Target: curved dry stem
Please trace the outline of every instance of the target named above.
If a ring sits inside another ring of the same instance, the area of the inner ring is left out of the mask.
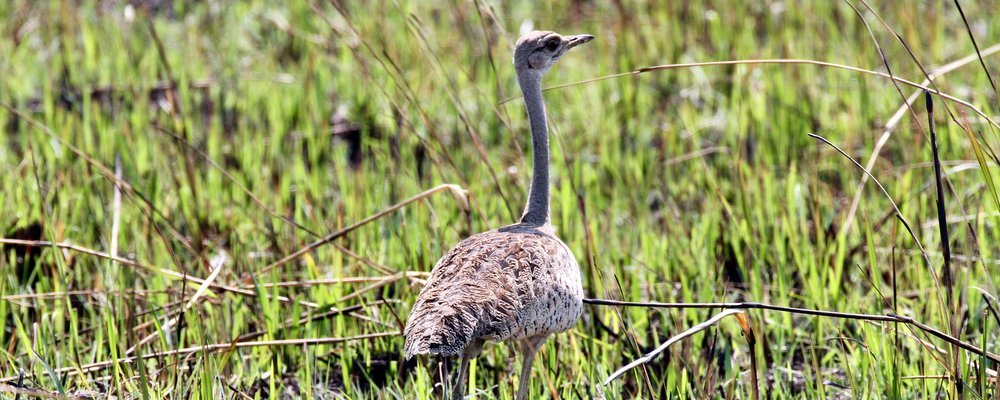
[[[878,179],[874,177],[868,169],[863,166],[856,160],[836,145],[820,135],[809,133],[808,136],[821,141],[833,148],[843,156],[849,160],[874,182],[888,200],[892,206],[897,219],[902,223],[905,229],[914,241],[922,256],[926,266],[933,276],[935,285],[938,288],[937,293],[941,304],[945,304],[943,298],[941,298],[941,280],[933,268],[928,255],[909,223],[902,214],[892,197]]]
[[[402,335],[399,331],[384,332],[367,334],[348,337],[329,337],[255,341],[194,345],[189,347],[135,356],[123,357],[113,360],[97,362],[76,367],[67,367],[55,369],[52,371],[63,376],[72,376],[97,371],[121,364],[131,364],[141,360],[158,359],[172,356],[215,353],[230,351],[239,348],[292,346],[298,347],[337,344],[354,341],[374,339]],[[0,378],[0,383],[8,383],[18,380],[17,376]]]
[[[55,247],[110,260],[122,264],[139,268],[173,278],[179,279],[215,289],[252,297],[258,296],[254,290],[235,287],[196,277],[189,274],[176,271],[165,268],[147,264],[134,260],[118,256],[113,256],[107,253],[77,245],[71,243],[0,238],[0,247],[7,245],[38,247]],[[284,296],[272,296],[277,300],[284,303],[296,303],[305,307],[314,309],[319,307],[317,303],[302,301],[296,301]],[[266,297],[272,298],[271,294]]]
[[[878,140],[866,165],[869,170],[873,168],[883,146],[887,143],[892,131],[901,120],[906,112],[919,97],[921,90],[917,89],[910,95],[887,122],[881,136]],[[1000,52],[1000,43],[987,48],[976,52],[924,74],[925,78],[921,85],[929,86],[934,84],[934,79],[955,70],[976,60],[982,61],[982,57],[992,55]],[[862,176],[858,184],[858,189],[852,201],[848,215],[842,225],[845,232],[852,226],[861,198],[862,193],[860,189],[867,183],[868,176]]]
[[[811,65],[844,70],[885,78],[916,88],[936,94],[943,98],[968,108],[984,119],[991,125],[1000,129],[1000,124],[993,120],[977,107],[966,101],[926,85],[917,83],[885,73],[846,65],[822,61],[806,59],[755,59],[751,60],[735,60],[689,63],[669,64],[641,68],[630,72],[616,74],[553,86],[542,90],[547,91],[589,83],[628,76],[634,76],[649,72],[674,69],[684,69],[698,67],[742,65],[781,64],[804,65]],[[499,103],[502,104],[521,97],[506,98]]]
[[[451,184],[442,184],[411,197],[372,215],[349,226],[329,234],[315,241],[269,265],[257,272],[258,276],[311,252],[317,248],[338,238],[343,236],[352,231],[375,220],[379,219],[408,205],[430,196],[439,192],[447,190],[452,192],[459,199],[464,211],[469,209],[468,192],[459,185]]]
[[[983,355],[993,361],[1000,362],[1000,355],[984,351],[980,348],[918,321],[912,318],[893,314],[883,315],[851,313],[781,306],[754,302],[704,303],[681,303],[647,302],[626,301],[603,299],[585,298],[583,303],[595,305],[622,306],[653,308],[684,309],[731,309],[735,310],[758,309],[796,314],[846,319],[891,322],[896,322],[911,325],[929,334],[947,342],[979,355]]]
[[[717,323],[722,319],[728,316],[736,314],[742,314],[743,311],[732,309],[727,309],[714,316],[710,319],[694,326],[672,337],[651,352],[622,367],[609,376],[604,382],[605,387],[626,372],[639,365],[650,362],[672,345],[684,339],[709,328]]]

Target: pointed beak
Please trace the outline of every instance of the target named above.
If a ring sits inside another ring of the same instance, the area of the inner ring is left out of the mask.
[[[574,35],[565,37],[569,40],[567,49],[571,49],[579,45],[589,42],[595,38],[595,36],[587,34],[581,34],[579,35]]]

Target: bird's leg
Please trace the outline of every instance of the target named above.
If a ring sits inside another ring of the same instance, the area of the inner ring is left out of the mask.
[[[537,351],[543,342],[547,339],[547,335],[528,337],[518,342],[523,358],[519,384],[515,399],[518,400],[526,400],[530,387],[530,381],[532,365]]]
[[[446,397],[450,376],[447,370],[447,357],[440,355],[438,365],[439,380],[441,384],[442,392],[442,399]]]
[[[456,382],[454,383],[452,393],[450,398],[453,400],[459,400],[463,398],[464,387],[470,358],[466,353],[460,354],[460,362]]]
[[[462,351],[459,367],[457,379],[451,396],[452,400],[461,400],[464,396],[465,388],[465,384],[468,379],[468,374],[469,372],[468,365],[471,359],[477,356],[480,352],[484,341],[480,340],[474,340]]]

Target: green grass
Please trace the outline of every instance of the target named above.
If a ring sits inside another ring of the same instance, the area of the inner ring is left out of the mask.
[[[384,336],[313,345],[267,345],[180,354],[172,350],[233,342],[243,334],[257,341],[345,338],[398,331],[422,285],[423,272],[465,235],[511,223],[524,205],[531,165],[527,123],[520,101],[500,102],[518,93],[510,61],[513,41],[527,28],[594,34],[598,39],[566,56],[545,79],[549,86],[669,63],[768,58],[814,59],[882,71],[885,67],[865,27],[846,2],[642,2],[350,1],[340,13],[331,3],[247,1],[166,4],[152,13],[111,1],[0,1],[0,102],[37,121],[37,126],[0,107],[0,236],[9,239],[62,242],[140,262],[139,266],[66,248],[0,246],[0,347],[1,396],[11,398],[21,370],[23,395],[104,393],[142,398],[435,398],[436,362],[403,363],[401,336]],[[949,333],[1000,354],[1000,330],[984,299],[1000,288],[1000,205],[996,195],[998,132],[964,107],[948,104],[958,121],[969,120],[971,136],[937,103],[937,130],[945,171],[956,310],[935,278],[943,264],[930,145],[922,100],[893,132],[871,171],[887,188],[930,256],[929,267],[873,182],[864,186],[851,229],[843,229],[862,174],[850,161],[806,134],[821,134],[864,164],[902,99],[888,79],[808,65],[743,65],[667,70],[574,86],[545,93],[553,132],[553,224],[580,261],[588,296],[643,301],[709,302],[744,301],[868,314],[899,313]],[[552,337],[534,364],[532,398],[700,398],[750,398],[749,348],[733,318],[676,345],[648,365],[600,387],[613,371],[719,311],[593,308],[572,331]],[[902,326],[751,310],[764,396],[771,398],[924,398],[955,395],[953,382],[943,378],[955,365],[949,344]],[[928,69],[975,53],[964,24],[952,2],[873,2],[872,6]],[[512,399],[519,359],[510,344],[488,345],[473,367],[475,398]],[[263,273],[271,263],[326,235],[445,182],[467,189],[471,208],[445,190],[369,223],[303,257]],[[937,86],[996,117],[1000,103],[976,60],[938,79]],[[920,83],[924,76],[898,41],[871,12],[864,13],[895,75]],[[996,377],[986,380],[982,355],[957,352],[964,398],[991,398],[1000,392]],[[989,1],[961,3],[981,49],[1000,43],[1000,20]],[[205,290],[189,305],[200,286],[164,270],[205,279],[221,264],[213,283],[246,291]],[[117,158],[126,187],[116,208],[114,173]],[[997,56],[984,56],[992,74],[1000,74]],[[341,133],[343,118],[358,128],[354,136]],[[311,285],[277,286],[268,283],[325,280]],[[141,362],[116,362],[138,354],[151,357]],[[84,372],[82,366],[103,362],[107,367]],[[318,318],[329,308],[353,310]],[[336,282],[357,276],[382,280]]]

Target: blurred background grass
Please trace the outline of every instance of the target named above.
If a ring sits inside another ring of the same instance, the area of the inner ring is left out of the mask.
[[[0,1],[0,125],[4,133],[0,149],[0,232],[8,241],[0,249],[3,396],[65,393],[161,398],[435,398],[436,362],[402,362],[402,337],[392,335],[319,345],[276,345],[174,354],[170,350],[245,340],[340,338],[398,331],[436,258],[467,234],[512,223],[524,205],[531,163],[527,123],[520,101],[500,102],[518,94],[510,59],[515,38],[532,28],[596,35],[599,39],[563,59],[545,79],[549,86],[669,63],[772,58],[812,59],[887,71],[853,3],[874,32],[893,74],[919,83],[925,76],[891,31],[897,32],[927,71],[974,53],[970,31],[983,50],[1000,42],[1000,24],[993,1],[962,1],[969,29],[952,2],[825,2],[821,1],[445,1],[301,1],[51,1]],[[862,173],[834,150],[806,136],[819,133],[865,164],[903,98],[889,80],[808,65],[738,65],[667,70],[573,86],[546,93],[553,137],[553,223],[581,263],[587,296],[656,301],[749,301],[850,312],[907,315],[995,353],[1000,352],[996,294],[1000,284],[999,207],[988,183],[996,171],[997,132],[969,110],[950,104],[958,122],[967,119],[976,142],[939,107],[937,118],[951,238],[954,306],[936,279],[943,263],[925,111],[921,100],[894,130],[871,169],[893,197],[930,256],[930,269],[874,184],[864,186],[852,224],[846,227]],[[946,343],[894,325],[750,311],[757,334],[763,395],[773,398],[924,398],[962,393],[969,398],[997,396],[996,364],[966,352],[955,362]],[[651,364],[605,387],[597,387],[612,371],[714,313],[710,310],[662,311],[593,307],[574,330],[551,338],[535,365],[532,393],[541,398],[749,398],[749,354],[737,324],[727,322],[677,345]],[[489,345],[473,367],[475,398],[512,398],[515,361],[512,345]],[[266,267],[317,239],[443,182],[468,189],[471,208],[443,191],[366,225],[301,258],[272,269]],[[938,87],[996,116],[999,100],[978,60],[935,80]],[[67,248],[36,246],[43,241],[66,243],[140,262],[145,268]],[[195,295],[201,285],[177,276],[212,278],[219,287]],[[986,168],[976,161],[974,142],[987,153]],[[986,66],[995,73],[997,58],[985,55]],[[124,188],[116,201],[115,169]]]

